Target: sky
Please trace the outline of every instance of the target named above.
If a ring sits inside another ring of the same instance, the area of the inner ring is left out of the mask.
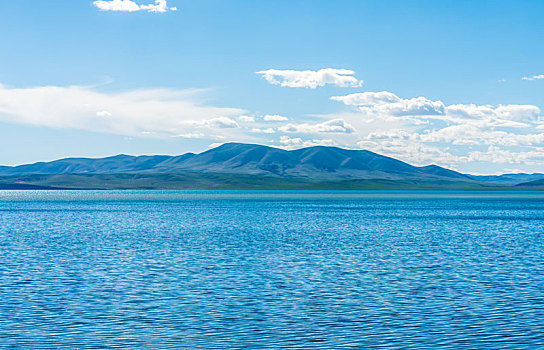
[[[0,0],[0,165],[13,165],[71,157],[100,157],[118,154],[178,154],[203,151],[226,142],[256,143],[289,149],[320,145],[369,150],[417,165],[436,164],[472,174],[491,174],[544,171],[544,1],[479,1],[261,0],[100,0]]]

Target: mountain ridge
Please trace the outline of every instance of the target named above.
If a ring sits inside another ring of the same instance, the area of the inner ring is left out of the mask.
[[[200,153],[186,153],[178,156],[156,155],[130,156],[122,154],[101,158],[67,158],[46,162],[40,162],[10,167],[0,167],[1,184],[9,185],[20,184],[38,186],[44,186],[44,178],[37,178],[38,174],[51,176],[45,183],[51,182],[55,175],[72,175],[64,177],[68,188],[71,181],[77,181],[79,185],[85,185],[84,179],[88,179],[92,176],[116,175],[115,184],[125,176],[138,174],[146,177],[158,187],[170,188],[166,174],[187,174],[176,179],[183,182],[183,188],[190,186],[189,179],[195,180],[199,175],[211,187],[213,174],[222,174],[217,181],[228,181],[229,176],[235,182],[241,184],[246,180],[264,186],[259,178],[280,179],[287,187],[305,182],[313,183],[346,184],[351,181],[350,187],[355,182],[390,181],[407,184],[419,185],[429,183],[480,187],[490,185],[502,187],[518,185],[512,177],[494,182],[495,177],[473,176],[435,165],[417,166],[386,156],[366,150],[354,150],[325,146],[316,146],[292,150],[288,150],[262,145],[238,143],[226,143],[222,145]],[[541,179],[528,175],[520,178],[520,183]],[[56,188],[64,185],[57,179],[53,182]],[[138,180],[138,186],[145,186],[142,180]],[[86,175],[86,177],[78,177],[74,175]],[[34,176],[33,181],[27,176]],[[93,186],[99,185],[93,182]]]
[[[337,147],[316,146],[294,150],[287,150],[261,145],[234,143],[227,143],[199,154],[187,153],[177,156],[155,155],[133,156],[123,154],[101,158],[67,158],[46,162],[41,162],[0,168],[0,176],[36,174],[72,174],[83,173],[98,174],[102,173],[141,172],[171,173],[179,171],[240,173],[251,174],[271,174],[279,176],[304,177],[315,176],[319,173],[358,178],[365,177],[365,173],[377,172],[393,174],[412,174],[438,176],[451,176],[468,178],[466,175],[433,165],[422,167],[416,167],[402,161],[365,150],[350,150]],[[351,176],[347,171],[357,173]],[[440,169],[441,175],[435,170]]]

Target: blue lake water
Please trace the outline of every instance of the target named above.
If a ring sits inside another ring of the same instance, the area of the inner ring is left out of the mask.
[[[544,192],[279,192],[41,191],[0,191],[0,348],[141,348],[150,349],[173,348],[266,348],[505,349],[544,349]]]

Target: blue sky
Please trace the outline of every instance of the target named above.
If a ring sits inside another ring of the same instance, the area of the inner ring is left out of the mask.
[[[434,163],[473,173],[544,172],[544,75],[544,1],[318,1],[252,1],[208,0],[129,1],[7,0],[0,3],[0,164],[9,165],[74,156],[98,157],[116,154],[177,154],[202,151],[215,144],[231,141],[251,142],[289,148],[320,144],[370,150],[420,165]]]

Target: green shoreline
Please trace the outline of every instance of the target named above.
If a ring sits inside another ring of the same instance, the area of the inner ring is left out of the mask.
[[[172,174],[53,174],[14,176],[0,177],[0,190],[336,190],[409,190],[428,191],[447,190],[472,191],[544,191],[544,186],[511,186],[472,181],[455,181],[437,180],[433,181],[373,179],[345,180],[338,181],[312,180],[305,178],[289,178],[253,175],[214,173],[174,173]]]

